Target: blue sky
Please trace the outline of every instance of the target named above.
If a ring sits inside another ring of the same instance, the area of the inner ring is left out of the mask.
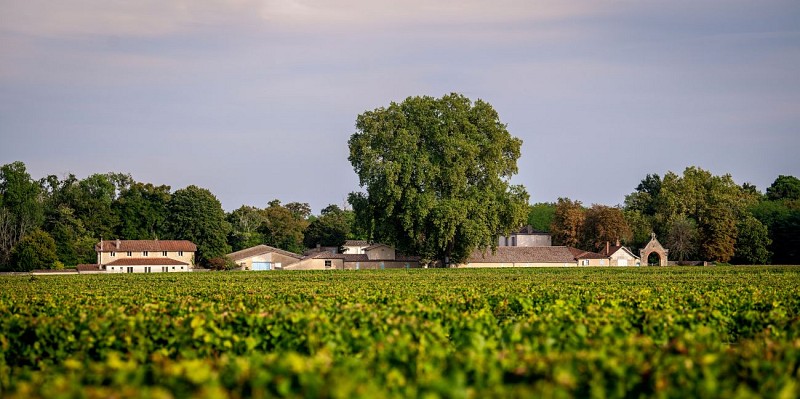
[[[35,178],[73,173],[80,177],[109,171],[131,173],[136,180],[170,185],[174,190],[193,184],[210,189],[229,211],[244,204],[263,207],[271,200],[310,202],[315,213],[330,203],[342,204],[348,192],[359,189],[357,179],[348,160],[347,142],[358,114],[415,95],[439,96],[453,91],[492,103],[512,134],[524,140],[516,183],[526,185],[533,202],[569,197],[587,203],[618,204],[647,173],[679,172],[693,164],[718,174],[731,173],[738,183],[753,182],[763,191],[779,174],[800,175],[800,4],[796,1],[402,1],[257,1],[253,0],[157,1],[78,0],[69,2],[0,0],[0,165],[21,159]]]

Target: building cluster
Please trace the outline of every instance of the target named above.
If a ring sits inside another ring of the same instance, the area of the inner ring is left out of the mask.
[[[464,263],[450,266],[461,268],[524,267],[637,266],[652,253],[658,254],[662,266],[667,264],[668,250],[664,249],[654,236],[638,257],[633,251],[617,242],[613,245],[609,242],[599,253],[566,246],[553,246],[549,233],[536,231],[528,226],[507,236],[500,236],[496,250],[475,251]],[[257,271],[266,270],[346,270],[416,268],[423,267],[418,256],[405,255],[386,244],[349,240],[342,248],[330,247],[318,247],[302,255],[265,245],[259,245],[228,254],[228,258],[237,264],[239,270]],[[194,269],[196,244],[185,240],[118,240],[102,241],[96,245],[97,263],[89,265],[78,265],[76,269],[34,271],[43,274],[152,273],[187,272]]]

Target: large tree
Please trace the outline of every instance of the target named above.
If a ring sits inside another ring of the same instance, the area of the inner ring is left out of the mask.
[[[36,269],[50,269],[54,267],[57,260],[55,243],[52,237],[47,233],[40,229],[36,229],[25,235],[17,244],[12,251],[11,262],[13,271],[24,272]]]
[[[554,244],[568,246],[576,247],[581,245],[584,238],[584,226],[586,218],[586,211],[579,200],[572,201],[568,198],[558,198],[550,230]]]
[[[304,234],[304,243],[307,248],[311,248],[317,245],[336,247],[342,247],[349,236],[351,231],[352,218],[348,217],[348,213],[335,205],[330,205],[321,211],[320,216],[310,223]]]
[[[270,202],[268,207],[262,211],[263,218],[263,222],[258,231],[264,238],[265,244],[278,248],[297,253],[301,253],[304,249],[303,242],[303,233],[308,226],[308,221],[305,219],[307,204],[290,203],[283,207],[278,199]]]
[[[498,233],[506,233],[521,226],[526,220],[528,195],[523,187],[510,185],[510,178],[517,173],[517,160],[520,155],[521,140],[512,136],[491,105],[481,100],[473,102],[462,95],[450,94],[437,99],[432,97],[409,97],[401,103],[392,103],[387,107],[365,112],[357,117],[356,131],[349,140],[350,160],[366,193],[350,197],[355,211],[361,214],[372,239],[396,246],[401,251],[419,254],[426,260],[440,260],[443,264],[463,262],[475,249],[495,248]]]
[[[165,235],[165,225],[168,214],[168,204],[171,198],[170,187],[165,185],[155,186],[149,183],[131,182],[121,188],[117,199],[112,205],[112,210],[120,222],[117,230],[118,236],[127,239],[156,239]]]
[[[197,244],[197,262],[205,265],[210,259],[223,256],[230,251],[226,238],[230,229],[230,225],[225,219],[225,214],[219,201],[209,190],[191,185],[183,189],[177,190],[168,204],[169,216],[164,227],[169,239],[184,240],[189,240]]]
[[[800,179],[793,176],[780,175],[766,191],[767,198],[770,200],[800,200]]]
[[[556,203],[536,203],[529,207],[527,223],[536,230],[549,232],[555,213]]]
[[[610,242],[621,241],[628,242],[632,237],[632,232],[625,218],[621,209],[598,204],[594,204],[586,212],[583,230],[583,236],[584,248],[588,248],[594,250],[598,250],[604,247],[606,243]]]
[[[11,250],[24,235],[41,226],[44,220],[44,209],[41,199],[41,188],[38,182],[34,181],[28,173],[24,163],[17,161],[0,167],[0,266],[7,265],[10,261]]]
[[[228,242],[231,246],[233,251],[237,251],[265,243],[264,235],[259,231],[265,222],[265,216],[263,211],[255,207],[244,205],[230,213],[226,217],[232,228],[228,238]]]

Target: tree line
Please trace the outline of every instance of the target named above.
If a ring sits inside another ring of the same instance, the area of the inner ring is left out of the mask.
[[[96,261],[95,245],[101,239],[126,239],[130,240],[169,239],[189,240],[197,244],[196,262],[201,265],[221,268],[231,266],[223,255],[261,243],[294,252],[317,246],[341,246],[346,239],[361,239],[365,238],[354,225],[354,213],[334,205],[327,206],[319,215],[312,215],[309,204],[293,202],[284,205],[278,200],[270,201],[265,208],[243,206],[229,213],[224,211],[220,202],[210,191],[193,185],[174,191],[168,186],[135,181],[130,174],[115,173],[93,174],[81,180],[71,174],[63,178],[52,175],[36,180],[30,176],[24,163],[19,161],[0,166],[0,271],[26,271],[34,269],[62,268]]]
[[[764,193],[748,182],[738,186],[729,174],[718,176],[697,167],[687,167],[681,175],[669,171],[662,177],[657,174],[648,174],[626,198],[623,205],[612,207],[595,204],[587,208],[579,201],[561,197],[555,203],[538,203],[531,206],[528,221],[534,228],[551,232],[554,244],[573,246],[595,251],[601,250],[606,243],[618,240],[635,250],[643,247],[650,239],[651,232],[656,233],[661,243],[670,250],[670,259],[678,261],[703,260],[737,264],[800,264],[800,180],[795,177],[780,175]]]

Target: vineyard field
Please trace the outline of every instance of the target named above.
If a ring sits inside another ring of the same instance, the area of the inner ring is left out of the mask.
[[[487,397],[800,397],[800,267],[749,267],[544,268],[540,269],[426,269],[297,272],[228,272],[58,276],[0,276],[0,398],[143,397],[161,398],[368,397],[482,398]]]

